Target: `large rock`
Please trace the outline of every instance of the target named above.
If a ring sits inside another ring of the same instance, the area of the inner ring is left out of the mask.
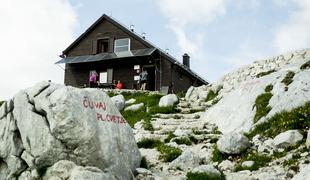
[[[113,96],[111,99],[112,101],[118,109],[119,110],[123,110],[125,106],[125,100],[124,96],[120,94],[120,95]]]
[[[218,177],[220,179],[219,177],[221,177],[221,172],[214,167],[215,166],[209,165],[201,165],[197,167],[196,167],[191,171],[194,173],[205,173],[212,177]]]
[[[273,141],[274,141],[274,145],[279,148],[286,148],[290,146],[296,145],[297,143],[303,139],[303,135],[297,130],[288,130],[288,131],[281,133],[275,137]]]
[[[31,88],[19,92],[14,98],[13,111],[7,112],[5,116],[0,119],[0,177],[12,178],[20,176],[25,179],[34,178],[37,171],[39,176],[43,169],[53,166],[62,160],[69,160],[77,166],[71,172],[70,179],[86,179],[90,177],[100,179],[107,177],[114,179],[130,179],[134,170],[139,167],[141,156],[135,141],[131,128],[119,112],[118,109],[105,93],[96,89],[81,89],[54,84],[46,82],[42,82]],[[86,167],[81,169],[80,166]]]
[[[201,160],[197,154],[189,150],[186,150],[176,159],[170,164],[171,167],[178,168],[182,169],[183,171],[187,171],[194,168],[195,167],[199,166],[199,164]]]
[[[302,167],[299,173],[298,173],[291,179],[294,180],[309,180],[310,178],[310,165],[305,165],[307,166]]]
[[[124,110],[126,111],[130,111],[128,110],[132,111],[136,111],[142,108],[143,106],[144,108],[144,103],[140,103],[138,104],[134,104],[125,108]]]
[[[159,105],[159,107],[165,107],[172,106],[176,103],[178,102],[178,98],[177,95],[173,94],[170,94],[166,95],[160,98]]]
[[[306,144],[307,148],[310,148],[310,131],[309,129],[307,135]]]
[[[237,132],[231,132],[233,133],[224,134],[217,142],[217,147],[222,153],[233,154],[239,154],[244,150],[250,146],[249,139],[242,134]]]

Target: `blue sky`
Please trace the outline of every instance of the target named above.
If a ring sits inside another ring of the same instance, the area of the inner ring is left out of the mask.
[[[12,97],[18,90],[32,85],[39,81],[49,79],[55,82],[63,83],[63,69],[53,64],[59,59],[58,55],[96,20],[103,14],[111,15],[126,26],[135,25],[135,31],[139,33],[146,32],[146,38],[159,47],[163,49],[169,48],[169,53],[181,61],[181,55],[187,52],[191,57],[191,68],[207,80],[213,82],[225,74],[240,66],[249,64],[256,60],[264,59],[287,52],[310,47],[310,0],[304,0],[133,0],[129,1],[119,0],[108,1],[104,0],[30,0],[26,1],[16,0],[1,0],[0,13],[0,47],[3,53],[0,62],[0,82],[4,88],[0,92],[0,100]]]

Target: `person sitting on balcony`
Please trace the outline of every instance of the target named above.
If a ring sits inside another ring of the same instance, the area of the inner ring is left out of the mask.
[[[123,89],[123,85],[119,79],[118,82],[116,86],[116,89]]]

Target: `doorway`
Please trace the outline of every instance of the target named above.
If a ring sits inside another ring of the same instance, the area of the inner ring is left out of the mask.
[[[155,66],[143,66],[143,68],[146,72],[147,70],[148,75],[147,77],[148,81],[146,89],[151,91],[155,91]]]

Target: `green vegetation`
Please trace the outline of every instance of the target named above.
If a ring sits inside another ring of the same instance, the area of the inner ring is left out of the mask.
[[[175,143],[180,144],[191,145],[192,144],[191,140],[187,137],[180,137],[182,138],[177,138],[173,139],[173,142],[177,142]]]
[[[266,92],[271,92],[273,88],[273,86],[274,85],[270,84],[266,86],[265,91]]]
[[[160,158],[165,162],[170,162],[172,161],[182,154],[182,152],[179,148],[171,147],[166,145],[162,142],[160,140],[148,139],[144,139],[137,143],[137,144],[139,148],[157,148],[157,149],[161,154]]]
[[[145,157],[142,157],[140,164],[140,167],[143,168],[148,169],[149,167],[147,161]]]
[[[151,149],[156,147],[160,145],[161,144],[163,143],[159,140],[157,139],[150,139],[144,138],[146,139],[143,139],[137,143],[138,147],[141,148]]]
[[[264,123],[260,124],[254,128],[254,130],[250,132],[249,137],[253,137],[257,134],[260,134],[267,137],[274,137],[279,134],[288,130],[293,129],[305,129],[310,126],[310,102],[308,102],[304,105],[296,108],[290,111],[283,111],[274,115],[274,116],[270,118]]]
[[[258,96],[255,101],[256,113],[254,117],[253,122],[255,123],[261,118],[267,115],[271,109],[270,105],[269,107],[269,102],[272,96],[272,93],[268,92],[267,92]]]
[[[201,173],[195,172],[197,173],[189,172],[186,174],[187,180],[224,180],[225,178],[225,177],[222,173],[221,176],[214,175],[214,174],[205,173]]]
[[[248,170],[252,171],[257,170],[261,167],[263,167],[272,160],[272,157],[266,155],[262,155],[251,153],[241,158],[241,159],[237,166],[236,165],[235,171]],[[242,167],[241,164],[245,161],[254,161],[254,165],[251,167]]]
[[[276,72],[276,70],[269,70],[271,71],[262,72],[257,74],[256,77],[259,78],[265,76],[274,72]]]
[[[6,101],[0,101],[0,108],[1,106],[1,105]]]
[[[217,97],[219,91],[215,92],[213,90],[209,90],[207,97],[205,101],[207,102],[212,100]]]
[[[309,69],[310,67],[310,61],[307,61],[307,62],[303,64],[300,68],[302,70]]]
[[[165,143],[169,143],[172,138],[177,137],[172,133],[174,132],[169,132],[168,135],[169,136],[165,139],[164,140]]]
[[[227,159],[228,159],[229,155],[221,152],[219,151],[216,145],[213,146],[212,157],[212,161],[221,163],[223,161]]]
[[[168,146],[162,143],[162,144],[157,147],[158,151],[162,154],[160,157],[165,162],[170,162],[172,161],[181,155],[182,153],[181,149],[173,147]]]
[[[281,82],[287,86],[293,82],[293,78],[295,75],[296,74],[292,71],[289,71],[286,75],[285,77]]]
[[[292,158],[288,160],[286,160],[283,162],[283,166],[289,166],[296,165],[297,161],[298,163],[301,156],[298,154],[293,154]]]
[[[145,107],[142,108],[136,111],[121,111],[121,113],[130,125],[132,128],[134,124],[142,119],[144,120],[144,122],[143,126],[145,130],[149,130],[152,131],[154,130],[151,123],[150,123],[152,116],[158,113],[166,114],[175,113],[179,111],[176,109],[176,105],[167,107],[159,107],[158,105],[159,101],[162,96],[163,95],[157,94],[149,94],[145,92],[133,92],[135,93],[129,92],[123,92],[122,94],[126,100],[128,100],[132,98],[136,99],[136,103],[144,103]],[[109,96],[113,96],[117,94],[114,93],[109,93]],[[147,110],[148,107],[148,112]]]

